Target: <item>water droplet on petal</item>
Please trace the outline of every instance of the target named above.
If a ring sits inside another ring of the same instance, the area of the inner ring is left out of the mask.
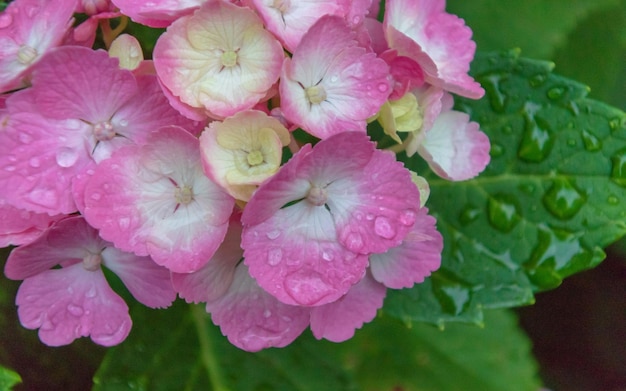
[[[34,157],[30,159],[29,160],[29,165],[34,168],[38,168],[41,166],[41,162],[39,158],[35,157]]]
[[[91,285],[89,290],[85,293],[85,297],[90,298],[92,298],[96,296],[97,295],[97,291],[95,286],[93,285]]]
[[[621,186],[626,187],[626,148],[625,148],[618,151],[611,157],[612,165],[611,177],[612,181],[616,183]]]
[[[278,265],[281,262],[282,258],[282,250],[279,248],[272,248],[272,249],[268,251],[267,257],[267,261],[269,265],[274,266]]]
[[[376,234],[386,239],[392,239],[397,233],[396,229],[388,218],[383,216],[380,216],[375,219],[374,224],[374,230]]]
[[[360,234],[356,232],[350,232],[346,237],[345,244],[348,249],[354,252],[359,252],[363,246],[364,245],[363,240]]]
[[[281,233],[279,230],[278,230],[267,231],[266,235],[268,239],[273,240],[279,237]]]
[[[56,155],[56,160],[57,164],[61,167],[65,167],[65,168],[73,166],[77,161],[79,156],[77,152],[73,149],[64,147],[64,148],[59,149]]]
[[[272,314],[270,310],[266,309],[265,309],[263,313],[263,317],[265,318],[269,318]]]
[[[388,86],[386,83],[380,83],[378,86],[378,90],[383,93],[387,91],[389,87]]]
[[[488,200],[488,219],[492,226],[505,233],[511,231],[520,220],[519,208],[517,200],[513,196],[506,194],[497,194]]]
[[[22,142],[24,144],[28,144],[32,142],[33,138],[28,134],[23,132],[21,133],[20,133],[18,137],[21,143]]]
[[[586,195],[566,179],[556,179],[551,188],[547,191],[542,200],[547,210],[556,217],[562,219],[568,219],[574,216],[582,207],[585,203],[587,199]]]
[[[47,207],[53,207],[57,206],[58,202],[58,197],[55,191],[51,190],[37,189],[29,193],[28,197],[33,203]]]
[[[101,194],[99,193],[92,193],[90,197],[92,197],[90,198],[96,201],[99,201],[101,198]]]
[[[594,134],[589,131],[583,129],[582,133],[582,137],[584,145],[586,150],[591,152],[600,150],[602,147],[602,143]]]
[[[401,214],[399,219],[401,224],[405,225],[406,226],[411,226],[415,223],[416,219],[416,214],[414,211],[410,210],[406,210]]]
[[[16,170],[16,167],[11,165],[9,165],[4,167],[4,170],[8,172],[12,172]]]
[[[0,28],[5,28],[9,26],[13,23],[13,18],[11,14],[7,13],[4,13],[0,15]]]
[[[69,304],[67,307],[67,311],[72,315],[78,317],[82,316],[84,312],[83,308],[79,306],[73,304]]]
[[[332,252],[324,250],[323,252],[322,250],[322,259],[326,261],[332,261],[334,258],[334,256]]]
[[[130,224],[130,218],[126,217],[123,217],[118,220],[118,224],[119,228],[123,230],[127,230],[129,228]]]
[[[335,291],[335,289],[327,284],[320,274],[313,272],[297,271],[285,277],[283,286],[284,286],[286,292],[298,303],[302,305],[313,305],[319,302],[329,294]]]

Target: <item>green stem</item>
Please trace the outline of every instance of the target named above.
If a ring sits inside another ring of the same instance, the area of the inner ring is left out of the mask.
[[[225,385],[222,373],[216,356],[214,355],[215,349],[208,332],[206,322],[207,314],[201,305],[194,305],[190,307],[196,327],[200,346],[200,353],[202,361],[207,370],[209,379],[212,386],[212,390],[217,391],[227,391],[229,390]]]

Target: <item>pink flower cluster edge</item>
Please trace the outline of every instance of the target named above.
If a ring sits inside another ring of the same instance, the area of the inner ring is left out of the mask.
[[[109,286],[103,269],[116,274],[137,301],[151,308],[166,308],[178,297],[190,303],[204,303],[211,318],[233,345],[248,351],[289,345],[308,327],[316,338],[340,342],[348,339],[382,307],[387,289],[411,288],[440,267],[444,240],[427,208],[428,182],[398,161],[395,154],[419,155],[440,178],[456,182],[476,177],[489,163],[489,140],[467,114],[453,110],[454,94],[478,100],[485,92],[467,73],[476,48],[464,20],[445,12],[445,0],[387,0],[383,11],[376,0],[240,0],[131,1],[123,0],[15,0],[0,15],[0,245],[14,247],[3,270],[8,278],[22,281],[16,299],[20,321],[25,328],[38,329],[41,342],[56,347],[88,335],[97,345],[112,346],[123,342],[133,325],[126,302]],[[158,39],[151,59],[144,59],[140,41],[121,32],[128,20],[166,30]],[[368,136],[369,124],[376,121],[396,146],[383,150]],[[99,28],[106,50],[93,48]],[[315,142],[300,143],[302,133]],[[73,17],[85,13],[78,25]]]

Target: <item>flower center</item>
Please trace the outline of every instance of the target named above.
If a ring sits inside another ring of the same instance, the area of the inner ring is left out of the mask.
[[[34,48],[26,45],[22,45],[19,49],[17,54],[17,58],[18,62],[24,65],[30,65],[36,58],[38,54],[37,50]]]
[[[193,201],[194,197],[193,189],[191,187],[187,186],[183,186],[181,187],[177,187],[175,191],[175,197],[176,201],[178,204],[187,205]]]
[[[95,271],[99,269],[102,261],[102,258],[100,254],[101,253],[95,254],[88,252],[83,258],[82,264],[83,264],[84,269],[88,270],[89,271]]]
[[[109,121],[104,121],[93,125],[93,133],[95,137],[98,141],[107,141],[112,139],[116,135],[113,126]]]
[[[322,102],[326,99],[327,96],[324,88],[320,85],[315,85],[317,86],[313,86],[306,88],[305,92],[308,99],[312,104],[318,104]]]
[[[225,51],[221,56],[221,61],[223,66],[226,67],[233,67],[237,64],[238,56],[236,52],[231,50],[232,51]]]
[[[256,166],[264,162],[264,160],[262,152],[258,150],[254,150],[247,154],[247,161],[250,166]]]
[[[308,202],[312,204],[317,206],[321,206],[325,204],[328,198],[327,191],[323,188],[318,187],[314,185],[309,191],[306,198]]]

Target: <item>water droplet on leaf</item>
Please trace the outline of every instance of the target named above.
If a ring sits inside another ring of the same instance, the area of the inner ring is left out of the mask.
[[[611,195],[607,198],[607,202],[612,205],[616,205],[619,204],[619,198],[614,195]]]
[[[501,91],[500,84],[502,80],[507,78],[507,76],[499,74],[490,74],[485,77],[481,78],[481,84],[486,91],[489,98],[489,101],[494,111],[500,113],[504,112],[507,102],[507,96]]]
[[[489,199],[487,208],[488,214],[487,213],[488,219],[492,226],[501,231],[506,233],[512,230],[521,218],[519,212],[519,208],[517,200],[513,196],[506,194],[496,194],[495,196]]]
[[[547,93],[548,98],[552,100],[557,100],[561,98],[562,98],[566,91],[566,87],[554,87],[550,89],[549,89]]]
[[[468,206],[461,212],[460,219],[461,224],[466,225],[474,221],[479,217],[481,213],[480,209],[474,206]]]
[[[612,163],[612,167],[611,176],[612,181],[623,187],[626,187],[626,148],[623,148],[615,153],[611,158]]]
[[[525,130],[518,151],[518,156],[525,160],[533,162],[541,162],[547,157],[551,150],[554,142],[548,122],[544,119],[537,115],[537,113],[541,107],[532,103],[527,103],[524,110]]]
[[[591,152],[600,150],[602,147],[602,143],[594,134],[589,131],[585,130],[583,130],[581,136],[586,150]]]
[[[529,84],[533,87],[535,87],[535,88],[540,86],[545,82],[547,78],[546,74],[535,74],[537,75],[533,75],[529,80]]]
[[[559,219],[568,219],[574,216],[582,207],[586,202],[587,196],[566,179],[556,179],[551,188],[547,191],[542,200],[547,210]]]
[[[501,145],[494,143],[492,143],[491,146],[490,155],[495,158],[496,157],[502,156],[504,153],[504,149]]]
[[[469,287],[459,279],[449,273],[440,270],[437,274],[431,277],[433,281],[432,285],[434,294],[444,311],[454,315],[458,315],[464,311],[469,306],[471,299],[471,291]]]

